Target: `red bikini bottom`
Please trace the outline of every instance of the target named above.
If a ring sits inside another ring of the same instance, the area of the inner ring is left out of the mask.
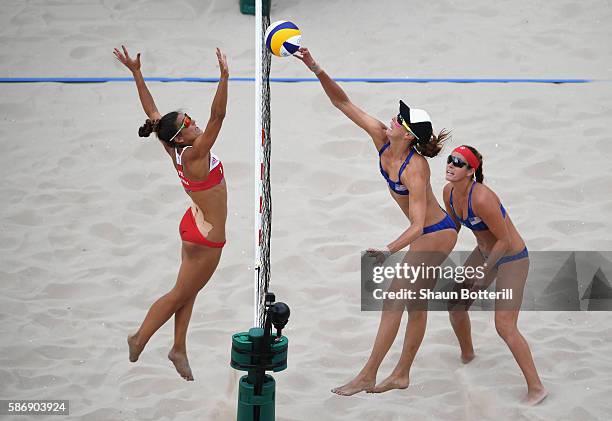
[[[191,207],[190,206],[185,213],[180,223],[179,228],[180,235],[182,240],[214,248],[221,248],[225,245],[225,241],[221,242],[213,242],[206,239],[199,230],[196,223]]]

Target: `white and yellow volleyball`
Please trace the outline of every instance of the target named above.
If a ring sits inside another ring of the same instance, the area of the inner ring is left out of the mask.
[[[294,23],[287,21],[277,21],[270,24],[265,34],[266,47],[275,55],[281,57],[285,57],[293,55],[300,47],[301,39],[301,33],[298,27]]]

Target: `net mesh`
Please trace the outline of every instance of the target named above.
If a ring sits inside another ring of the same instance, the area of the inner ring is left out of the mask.
[[[261,179],[262,183],[260,208],[261,226],[259,243],[260,253],[260,263],[258,271],[257,293],[258,301],[258,316],[259,326],[263,326],[264,322],[265,299],[265,295],[268,290],[270,279],[270,249],[271,227],[271,215],[272,205],[270,179],[271,140],[270,131],[270,91],[269,78],[271,62],[271,54],[269,50],[265,45],[265,40],[262,36],[261,44],[262,54],[262,71],[261,75],[262,97],[262,155],[263,159],[261,171]],[[270,16],[263,12],[262,17],[262,33],[265,33],[270,23]]]

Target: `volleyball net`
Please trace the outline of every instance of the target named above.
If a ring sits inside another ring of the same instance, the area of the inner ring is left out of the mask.
[[[254,167],[255,177],[255,213],[254,234],[255,242],[254,265],[254,326],[263,327],[265,315],[265,299],[270,281],[270,249],[271,227],[271,214],[272,208],[270,178],[271,141],[270,128],[270,75],[271,55],[267,47],[263,36],[270,23],[269,13],[264,13],[260,8],[256,11],[255,40],[256,59],[255,90],[255,163]]]

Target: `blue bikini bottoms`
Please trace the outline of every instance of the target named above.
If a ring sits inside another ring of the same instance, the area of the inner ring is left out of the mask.
[[[451,229],[456,230],[456,226],[454,222],[450,216],[445,212],[445,216],[442,220],[435,224],[428,226],[423,229],[423,235],[427,234],[446,229]]]
[[[507,256],[503,256],[503,257],[499,259],[495,266],[498,268],[503,264],[513,261],[518,260],[529,257],[527,246],[522,251],[516,254]],[[479,249],[480,252],[482,256],[485,260],[489,257]]]

